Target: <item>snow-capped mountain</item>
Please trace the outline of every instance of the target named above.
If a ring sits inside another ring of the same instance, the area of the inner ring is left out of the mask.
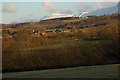
[[[89,13],[87,12],[82,12],[82,13],[72,16],[75,17],[85,17],[83,16]]]
[[[87,12],[83,12],[77,15],[70,14],[66,14],[54,13],[47,16],[45,16],[42,18],[40,19],[43,20],[52,19],[59,18],[72,17],[82,17],[83,15],[89,13]]]
[[[54,13],[47,16],[45,16],[40,20],[45,20],[49,19],[60,18],[69,17],[73,17],[73,14],[62,14],[58,13]]]
[[[92,11],[82,16],[94,16],[92,15],[99,16],[111,14],[120,13],[118,12],[119,10],[119,4],[116,5],[111,7],[99,9],[94,11]]]
[[[88,12],[83,12],[77,15],[69,14],[68,14],[54,13],[47,16],[45,16],[40,20],[45,20],[50,19],[59,18],[72,17],[81,17],[94,16],[99,16],[111,14],[120,13],[119,10],[120,12],[119,8],[120,10],[119,5],[120,1],[117,5],[111,7],[99,9],[94,11]]]

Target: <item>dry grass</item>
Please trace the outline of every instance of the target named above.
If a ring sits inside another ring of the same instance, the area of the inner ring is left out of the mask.
[[[108,16],[106,17],[98,17],[98,22],[96,23],[100,23],[102,19],[105,19],[105,22],[109,22],[107,23],[111,26],[105,26],[100,24],[98,27],[92,27],[83,29],[84,31],[73,32],[69,34],[64,33],[58,34],[60,33],[53,34],[55,35],[50,35],[46,37],[44,36],[34,37],[30,35],[29,36],[29,31],[23,30],[20,32],[19,32],[17,37],[7,38],[3,38],[3,46],[2,44],[3,50],[3,72],[15,71],[34,70],[40,69],[55,68],[69,67],[76,66],[94,65],[101,64],[105,64],[120,63],[119,61],[120,61],[119,47],[118,36],[116,31],[117,29],[117,25],[112,25],[115,24],[117,20],[114,16],[114,14],[112,18]],[[82,24],[84,24],[85,21],[88,23],[85,24],[92,25],[90,24],[91,20],[91,17],[88,21],[84,20],[83,20]],[[113,23],[109,23],[112,19]],[[97,19],[93,17],[92,20]],[[3,35],[8,33],[6,33],[4,31]]]

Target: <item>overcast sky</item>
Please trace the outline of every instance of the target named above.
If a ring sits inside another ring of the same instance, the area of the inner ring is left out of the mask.
[[[19,22],[34,21],[38,21],[43,17],[50,14],[55,13],[70,14],[78,14],[82,12],[89,12],[97,9],[113,6],[118,3],[114,2],[51,2],[47,1],[43,2],[33,2],[34,1],[36,0],[30,0],[28,1],[33,1],[31,2],[15,2],[15,0],[4,0],[4,2],[3,0],[1,4],[0,2],[0,5],[2,5],[0,16],[2,12],[2,23],[10,23]],[[87,0],[85,1],[89,1],[91,0]]]

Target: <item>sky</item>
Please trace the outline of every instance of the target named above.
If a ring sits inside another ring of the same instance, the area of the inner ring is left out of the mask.
[[[53,13],[70,14],[77,15],[75,14],[80,14],[82,12],[88,12],[102,8],[104,8],[116,5],[117,0],[113,2],[112,1],[112,0],[110,1],[112,2],[107,1],[109,2],[102,2],[102,0],[98,0],[101,2],[95,2],[92,0],[83,0],[85,1],[79,0],[80,1],[74,0],[74,2],[69,2],[66,0],[66,2],[61,2],[63,1],[58,2],[54,0],[49,0],[45,1],[41,0],[42,1],[34,0],[24,0],[24,1],[22,0],[18,2],[17,0],[4,0],[4,1],[2,0],[0,4],[0,15],[2,15],[0,19],[0,23],[6,23],[4,24],[13,23],[27,22],[32,21],[38,21],[43,17],[47,15],[49,15]]]

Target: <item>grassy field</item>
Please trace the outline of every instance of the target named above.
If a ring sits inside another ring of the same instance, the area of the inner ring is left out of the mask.
[[[55,69],[41,70],[37,71],[33,71],[19,72],[7,73],[3,73],[3,78],[116,78],[120,77],[118,75],[118,68],[120,64],[110,64],[112,65],[108,65],[92,66],[76,67],[71,68]]]

